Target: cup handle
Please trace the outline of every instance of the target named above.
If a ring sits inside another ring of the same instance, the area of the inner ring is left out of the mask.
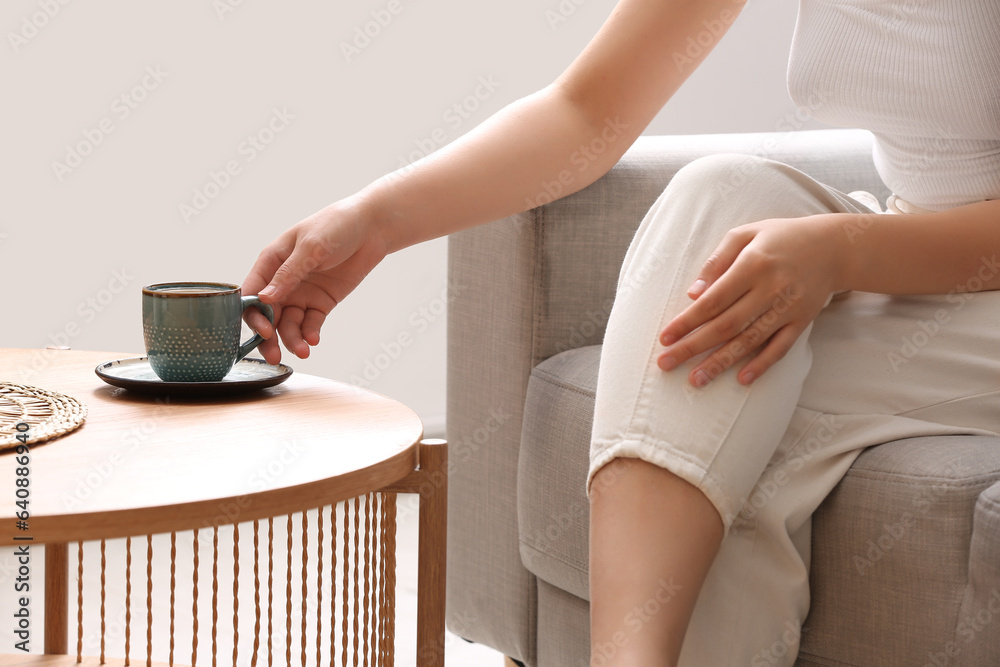
[[[257,307],[273,325],[274,323],[274,315],[272,306],[261,302],[257,296],[246,296],[241,297],[242,311],[244,311],[249,307]],[[241,360],[262,343],[265,339],[255,332],[255,335],[242,344],[239,349],[236,360],[237,362]]]

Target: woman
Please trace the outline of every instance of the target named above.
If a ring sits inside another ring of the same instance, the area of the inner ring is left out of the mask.
[[[866,445],[914,435],[997,432],[995,379],[1000,373],[988,314],[1000,308],[994,292],[1000,285],[993,254],[1000,246],[1000,154],[1000,6],[992,0],[898,5],[872,0],[802,0],[788,77],[793,98],[822,120],[872,129],[879,172],[895,195],[889,203],[897,215],[876,215],[868,206],[785,166],[759,158],[713,155],[680,171],[644,219],[626,258],[603,346],[591,454],[591,646],[614,642],[628,613],[669,580],[675,595],[603,665],[751,665],[779,640],[789,648],[779,660],[768,652],[765,664],[793,664],[808,603],[809,516]],[[307,357],[326,316],[388,252],[521,211],[566,169],[574,151],[615,127],[607,150],[578,163],[566,193],[582,188],[608,171],[710,50],[687,53],[688,40],[707,33],[721,37],[743,5],[735,0],[622,0],[588,47],[552,85],[505,108],[469,134],[412,167],[379,181],[296,224],[262,252],[243,285],[278,309],[277,333],[291,353]],[[933,342],[912,359],[898,355],[900,341],[928,320],[941,322]],[[261,349],[269,362],[280,359],[272,328],[254,320],[268,340]]]

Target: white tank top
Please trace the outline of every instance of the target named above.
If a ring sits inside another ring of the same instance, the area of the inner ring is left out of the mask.
[[[888,188],[896,195],[917,206],[935,211],[1000,196],[1000,0],[801,0],[789,63],[788,84],[792,99],[815,118],[833,125],[864,128],[874,133],[874,163]]]

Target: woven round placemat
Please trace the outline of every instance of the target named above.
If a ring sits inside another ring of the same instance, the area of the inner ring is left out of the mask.
[[[0,381],[0,451],[11,449],[22,443],[16,436],[23,434],[17,430],[17,425],[23,423],[28,425],[26,444],[37,444],[65,434],[79,427],[87,417],[87,407],[75,398],[36,387]]]

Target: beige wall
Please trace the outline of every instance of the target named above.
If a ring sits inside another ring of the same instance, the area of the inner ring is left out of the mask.
[[[0,346],[39,348],[48,344],[126,352],[142,352],[138,288],[147,283],[179,279],[241,281],[260,249],[286,227],[325,204],[461,135],[504,105],[549,83],[584,45],[613,7],[609,0],[509,0],[502,2],[371,0],[344,2],[205,0],[174,2],[9,0],[0,7],[0,88],[3,98],[0,222],[0,262],[7,287]],[[295,370],[364,383],[412,406],[425,420],[430,433],[441,432],[444,418],[445,242],[441,240],[392,255],[327,322],[323,342],[308,361],[290,359]],[[729,37],[647,131],[653,134],[787,129],[793,108],[783,84],[796,3],[785,0],[757,0],[745,11]],[[30,383],[30,372],[13,379]],[[367,28],[374,38],[357,38]]]

